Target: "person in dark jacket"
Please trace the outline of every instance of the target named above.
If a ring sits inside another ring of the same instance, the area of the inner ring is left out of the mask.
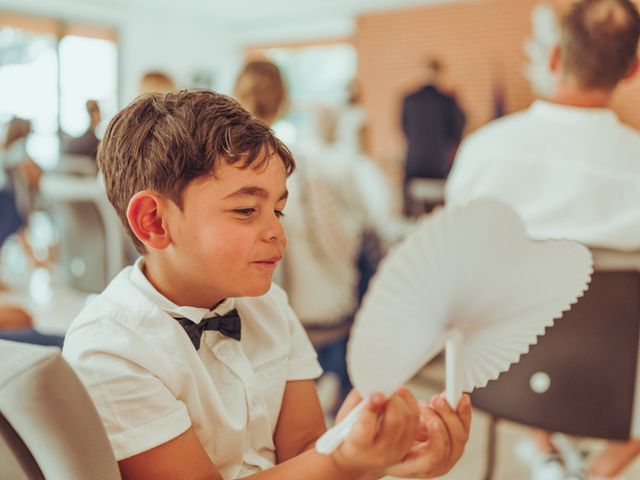
[[[408,196],[407,188],[410,181],[415,178],[445,179],[448,175],[456,149],[461,140],[465,124],[465,115],[454,98],[440,90],[438,82],[443,70],[442,64],[438,59],[432,58],[427,61],[424,86],[404,98],[402,108],[402,129],[407,139],[407,152],[404,183],[405,193],[405,211],[407,207]]]

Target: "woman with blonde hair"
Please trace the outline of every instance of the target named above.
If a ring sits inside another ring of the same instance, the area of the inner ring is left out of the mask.
[[[280,71],[276,65],[266,60],[254,60],[247,63],[237,78],[234,93],[234,97],[249,111],[269,125],[273,124],[284,111],[287,101],[286,86]]]
[[[296,170],[287,183],[289,194],[284,223],[289,241],[286,254],[281,265],[277,281],[286,290],[291,305],[301,321],[318,353],[318,359],[324,371],[333,373],[335,394],[326,395],[325,411],[332,414],[351,388],[346,369],[345,355],[346,341],[357,304],[357,286],[359,275],[356,265],[361,233],[353,214],[353,203],[342,194],[342,185],[329,172],[331,163],[314,146],[301,143],[295,147]],[[234,96],[247,110],[271,126],[286,110],[287,96],[285,82],[277,66],[267,60],[255,60],[248,62],[237,78]]]
[[[177,90],[176,84],[170,75],[160,70],[155,70],[144,73],[140,80],[139,89],[140,94],[147,93],[169,93]]]

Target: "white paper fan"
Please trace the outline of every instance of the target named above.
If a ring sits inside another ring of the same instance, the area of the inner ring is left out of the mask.
[[[347,355],[350,376],[355,388],[365,397],[374,392],[390,394],[416,374],[419,369],[446,346],[446,377],[448,402],[455,406],[462,393],[485,385],[516,362],[537,340],[586,290],[592,271],[592,259],[588,249],[577,243],[563,240],[539,242],[529,240],[523,223],[509,207],[495,200],[480,199],[463,206],[448,208],[422,220],[413,232],[383,260],[358,313],[350,338]],[[316,448],[322,453],[330,453],[346,436],[361,407],[319,440]]]

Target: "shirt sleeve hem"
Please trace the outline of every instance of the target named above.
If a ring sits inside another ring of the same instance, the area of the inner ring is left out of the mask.
[[[192,422],[183,403],[177,411],[145,425],[127,430],[110,437],[110,441],[117,461],[125,459],[146,451],[163,444],[175,438],[190,428]]]
[[[312,357],[310,358],[306,358],[289,360],[287,368],[287,381],[314,379],[318,378],[322,375],[323,371],[318,362],[316,357]]]

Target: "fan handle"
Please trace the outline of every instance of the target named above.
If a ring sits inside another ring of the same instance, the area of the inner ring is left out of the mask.
[[[446,394],[446,398],[451,407],[455,409],[462,395],[463,369],[462,347],[464,338],[462,333],[457,330],[453,329],[447,332],[448,336],[445,346]]]
[[[315,445],[315,448],[318,453],[329,455],[340,446],[347,437],[353,426],[357,421],[360,414],[367,402],[366,400],[362,400],[342,421],[325,432],[317,441]]]

